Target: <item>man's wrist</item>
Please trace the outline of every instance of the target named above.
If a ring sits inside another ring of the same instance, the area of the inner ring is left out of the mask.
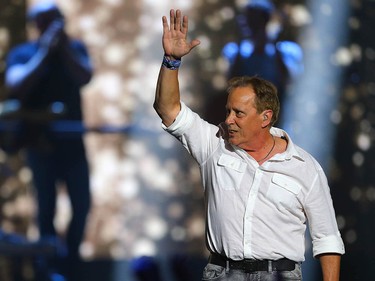
[[[180,67],[181,63],[181,58],[176,59],[171,56],[164,54],[162,65],[167,68],[171,70],[176,70]]]

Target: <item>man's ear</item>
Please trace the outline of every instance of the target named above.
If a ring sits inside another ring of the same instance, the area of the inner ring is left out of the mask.
[[[266,110],[262,112],[262,127],[264,128],[270,125],[272,119],[273,113],[273,111],[271,110]]]

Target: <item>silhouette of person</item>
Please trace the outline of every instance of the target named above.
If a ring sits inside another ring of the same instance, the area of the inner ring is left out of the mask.
[[[272,15],[276,9],[270,0],[248,0],[247,4],[244,8],[242,13],[236,17],[239,26],[240,36],[238,42],[227,42],[222,51],[222,55],[229,61],[228,79],[238,76],[253,76],[255,75],[272,82],[278,88],[278,96],[281,104],[284,104],[286,88],[289,82],[300,74],[303,70],[302,58],[303,58],[301,47],[297,43],[290,41],[278,41],[278,35],[280,32],[280,27],[270,29],[269,25]],[[219,108],[224,107],[226,100],[226,95],[219,97]],[[221,121],[223,117],[219,117],[216,123]],[[282,119],[281,115],[278,119]]]
[[[44,1],[31,6],[27,15],[29,22],[35,24],[40,36],[35,40],[26,42],[12,48],[7,57],[7,66],[5,74],[5,81],[10,97],[19,101],[23,110],[28,113],[24,126],[28,145],[25,148],[26,160],[33,174],[33,182],[37,193],[38,221],[41,239],[58,236],[54,225],[57,191],[57,183],[61,182],[65,183],[70,200],[72,211],[72,216],[64,240],[66,247],[66,255],[57,258],[56,266],[61,268],[68,280],[80,280],[75,275],[78,271],[80,258],[79,253],[79,246],[83,238],[86,220],[90,208],[89,169],[82,135],[61,134],[55,130],[49,117],[58,115],[61,120],[70,121],[82,121],[82,115],[80,91],[81,87],[90,81],[93,71],[88,53],[83,43],[68,36],[64,30],[64,17],[60,9],[51,1]]]

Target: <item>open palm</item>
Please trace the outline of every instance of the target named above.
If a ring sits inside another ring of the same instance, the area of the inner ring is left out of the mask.
[[[188,17],[186,16],[182,17],[180,9],[175,12],[172,8],[170,11],[170,21],[169,26],[166,16],[163,16],[162,20],[163,24],[163,35],[162,42],[165,54],[174,58],[178,59],[189,53],[194,47],[200,44],[200,41],[196,39],[189,42],[187,41],[188,23]]]

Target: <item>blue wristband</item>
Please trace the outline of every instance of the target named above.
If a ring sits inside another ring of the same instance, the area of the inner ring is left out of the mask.
[[[164,56],[162,64],[163,66],[171,70],[176,70],[180,67],[181,63],[181,59],[171,60],[165,55]]]

